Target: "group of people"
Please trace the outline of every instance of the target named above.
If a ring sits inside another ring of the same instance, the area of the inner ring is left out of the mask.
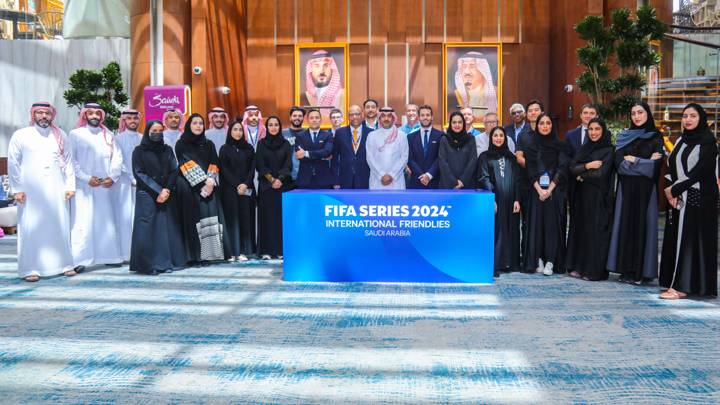
[[[582,107],[582,125],[559,139],[556,126],[539,100],[510,106],[511,124],[501,127],[496,113],[484,115],[484,133],[476,129],[471,108],[451,113],[446,132],[433,127],[433,109],[429,106],[406,105],[406,123],[400,127],[395,110],[370,99],[349,107],[346,127],[341,110],[330,111],[331,129],[322,129],[320,110],[292,107],[286,129],[277,115],[264,119],[258,107],[247,106],[242,117],[231,122],[225,109],[213,108],[206,117],[193,113],[186,121],[179,110],[167,110],[161,121],[149,120],[140,135],[140,112],[123,110],[117,135],[104,127],[104,112],[98,104],[85,104],[76,127],[67,135],[52,122],[57,112],[49,103],[32,104],[30,126],[17,131],[10,141],[8,161],[11,186],[19,206],[18,271],[28,282],[56,274],[74,275],[91,265],[130,263],[130,270],[153,275],[214,261],[282,258],[282,193],[292,189],[485,189],[495,194],[495,272],[516,271],[569,274],[586,280],[605,280],[610,272],[620,273],[620,280],[639,284],[658,277],[657,245],[658,181],[665,154],[649,107],[641,101],[631,108],[631,127],[618,134],[616,145],[594,105]],[[670,186],[660,192],[672,207],[668,215],[659,273],[660,284],[667,288],[661,298],[678,299],[690,294],[717,296],[717,146],[702,106],[690,104],[683,110],[683,133],[668,158]]]

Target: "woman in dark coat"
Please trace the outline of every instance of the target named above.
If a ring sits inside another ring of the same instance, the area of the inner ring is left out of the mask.
[[[572,277],[593,281],[608,279],[608,273],[606,268],[612,221],[614,169],[614,148],[611,142],[611,135],[602,119],[594,118],[588,124],[586,143],[582,145],[570,166],[570,181],[574,183],[570,215],[571,223],[568,240],[566,267]]]
[[[140,144],[133,150],[132,163],[134,177],[137,183],[130,263],[130,271],[153,275],[171,271],[184,267],[187,261],[179,224],[179,217],[177,209],[177,198],[175,194],[178,166],[172,149],[163,142],[163,123],[154,120],[148,122]]]
[[[528,176],[533,190],[529,210],[527,249],[524,254],[524,265],[527,272],[535,266],[535,271],[547,275],[564,272],[566,220],[565,205],[568,160],[565,142],[558,139],[557,132],[549,115],[543,113],[537,118],[536,131],[526,155],[526,164]]]
[[[292,179],[290,175],[292,168],[292,159],[293,151],[291,145],[282,135],[281,121],[277,116],[271,116],[265,121],[267,136],[258,143],[256,154],[256,161],[258,176],[258,216],[259,220],[258,235],[258,251],[264,261],[273,257],[282,258],[283,253],[282,234],[282,193],[292,189]]]
[[[631,109],[631,127],[618,135],[616,144],[615,163],[618,179],[612,232],[607,267],[609,271],[621,274],[618,281],[632,282],[638,285],[656,278],[658,273],[658,208],[657,185],[663,152],[662,139],[656,128],[649,106],[643,102],[638,102]]]
[[[464,120],[462,114],[456,111],[450,115],[450,124],[445,135],[440,140],[438,163],[439,169],[439,189],[475,189],[475,175],[477,160],[477,154],[476,145],[474,137],[466,132]]]
[[[205,137],[205,125],[202,116],[198,114],[192,114],[186,123],[184,131],[175,147],[181,177],[178,181],[178,195],[181,202],[182,222],[188,259],[196,264],[205,262],[222,260],[230,256],[229,249],[229,244],[224,236],[224,220],[219,197],[216,188],[219,182],[219,161],[214,144]]]
[[[480,188],[493,192],[495,196],[495,276],[499,276],[499,271],[517,271],[520,267],[520,211],[518,177],[519,166],[517,164],[515,155],[509,150],[505,130],[501,127],[496,127],[489,132],[489,145],[488,150],[482,153],[478,159],[477,170],[478,184]]]
[[[225,143],[221,148],[219,155],[221,180],[220,185],[220,192],[224,216],[226,224],[225,234],[230,245],[231,260],[247,261],[249,255],[255,254],[256,244],[255,236],[256,204],[256,199],[254,183],[256,163],[254,149],[246,140],[241,120],[236,120],[229,127]]]
[[[676,143],[668,160],[669,167],[670,185],[663,191],[672,208],[666,224],[661,261],[660,278],[660,285],[668,289],[659,296],[664,299],[681,299],[689,295],[717,297],[718,202],[717,161],[718,153],[716,140],[707,124],[707,114],[699,104],[691,103],[684,108],[682,118],[683,133]]]

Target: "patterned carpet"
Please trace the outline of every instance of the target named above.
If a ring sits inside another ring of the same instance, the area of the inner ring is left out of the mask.
[[[611,281],[591,283],[560,276],[504,274],[495,285],[310,284],[281,282],[281,264],[256,262],[191,269],[155,278],[128,274],[127,268],[102,267],[72,278],[55,278],[31,285],[16,279],[15,238],[0,239],[0,403],[44,403],[63,404],[98,403],[181,404],[208,403],[409,403],[500,403],[699,404],[720,403],[720,303],[716,300],[665,302],[657,299],[658,286],[636,287]]]

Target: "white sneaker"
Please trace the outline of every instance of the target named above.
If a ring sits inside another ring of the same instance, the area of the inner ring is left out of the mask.
[[[271,260],[271,256],[266,254],[261,256],[261,260]]]
[[[237,260],[240,261],[248,261],[248,258],[244,255],[239,255],[238,257],[237,255]]]
[[[542,259],[539,258],[538,261],[538,266],[536,269],[536,273],[542,273],[544,272],[544,268],[545,266]]]
[[[551,262],[547,262],[545,265],[543,272],[544,275],[548,276],[553,275],[553,263]]]

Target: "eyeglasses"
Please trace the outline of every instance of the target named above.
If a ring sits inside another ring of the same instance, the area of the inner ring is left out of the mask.
[[[484,124],[487,125],[497,125],[498,123],[498,121],[485,121]]]
[[[510,114],[513,115],[519,115],[523,113],[523,111],[519,111],[520,110],[516,111],[511,111]]]

